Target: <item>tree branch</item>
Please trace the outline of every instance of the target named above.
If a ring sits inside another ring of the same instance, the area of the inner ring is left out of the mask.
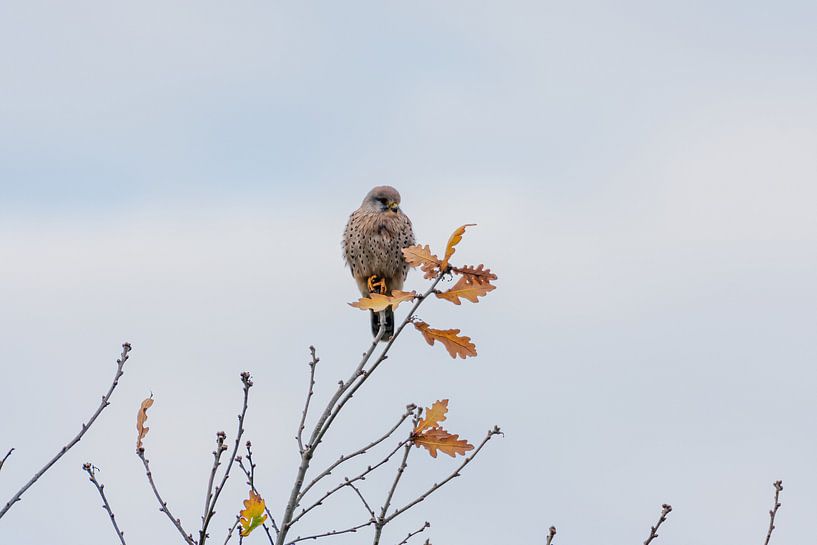
[[[774,489],[775,487],[774,504],[773,509],[769,511],[770,521],[768,531],[765,540],[764,545],[768,545],[770,541],[773,532],[775,528],[775,518],[778,510],[781,506],[779,499],[780,492],[783,490],[782,481],[778,480],[773,483]]]
[[[248,400],[249,390],[254,385],[250,377],[250,373],[245,371],[240,374],[243,387],[243,401],[242,410],[238,417],[238,428],[233,450],[226,467],[220,485],[217,485],[208,509],[203,518],[202,528],[199,533],[199,545],[204,545],[208,536],[207,529],[215,513],[216,504],[230,474],[231,469],[237,455],[241,439],[244,432],[244,421],[248,406]]]
[[[227,447],[224,443],[226,439],[226,433],[220,430],[216,435],[217,440],[216,449],[213,451],[214,461],[210,474],[208,482],[205,505],[202,517],[202,524],[210,511],[211,503],[213,499],[213,487],[215,476],[220,465],[220,458]]]
[[[105,495],[104,490],[104,484],[99,483],[95,477],[95,467],[90,462],[83,464],[83,469],[89,476],[91,482],[96,488],[103,501],[103,507],[107,512],[110,518],[112,524],[122,545],[126,545],[123,532],[119,528],[115,519],[115,516]]]
[[[411,320],[418,307],[434,289],[443,277],[442,272],[435,280],[425,294],[418,297],[405,319],[388,342],[378,358],[369,370],[365,371],[365,367],[385,333],[385,320],[380,320],[380,328],[370,347],[353,373],[346,382],[340,382],[338,389],[326,406],[311,435],[310,439],[301,456],[301,460],[285,511],[281,519],[281,527],[275,545],[284,545],[287,534],[293,523],[293,515],[297,506],[304,480],[317,447],[342,408],[372,373],[386,358],[389,350],[405,327]]]
[[[464,461],[447,477],[439,483],[435,483],[432,487],[417,498],[404,506],[398,509],[390,515],[384,519],[384,525],[405,512],[417,504],[423,501],[430,495],[455,478],[459,476],[461,471],[475,458],[492,437],[503,432],[496,426],[488,432],[486,436],[471,455],[466,457]]]
[[[228,533],[224,542],[224,545],[227,545],[231,538],[233,533],[239,524],[240,522],[241,517],[240,515],[236,515],[236,519],[234,523],[228,531]]]
[[[101,413],[110,403],[110,398],[117,385],[120,378],[123,374],[123,370],[125,363],[128,359],[131,346],[128,342],[122,345],[122,351],[117,362],[117,369],[112,382],[106,394],[102,396],[100,404],[96,410],[89,419],[87,423],[83,423],[81,429],[77,435],[61,448],[59,452],[50,460],[7,502],[0,512],[0,518],[2,518],[16,502],[20,501],[23,494],[47,471],[67,452],[77,443],[81,440],[84,435],[93,424]]]
[[[281,522],[280,531],[276,540],[276,545],[284,545],[286,535],[289,529],[294,522],[292,519],[294,511],[298,504],[298,498],[302,488],[306,473],[309,467],[317,445],[313,440],[317,435],[330,413],[332,408],[338,399],[348,387],[347,383],[340,381],[336,392],[328,403],[314,429],[309,442],[301,455],[301,459],[296,476]],[[385,332],[385,321],[381,321],[381,326],[369,349],[364,355],[362,360],[354,374],[350,377],[349,381],[353,380],[368,360]]]
[[[435,280],[427,291],[422,295],[417,297],[417,299],[406,317],[387,344],[379,356],[368,370],[365,370],[365,363],[369,360],[366,357],[359,367],[355,377],[348,382],[347,390],[340,399],[332,410],[330,415],[322,426],[317,435],[316,440],[312,442],[316,445],[320,442],[334,420],[345,405],[378,367],[387,359],[389,350],[406,326],[413,320],[414,314],[418,308],[428,297],[434,290],[445,274],[441,273]],[[383,327],[383,321],[381,321],[381,330]],[[379,333],[378,337],[383,337]],[[357,382],[353,383],[355,379]]]
[[[381,437],[350,454],[342,456],[314,479],[307,485],[303,489],[298,498],[299,503],[311,488],[319,481],[330,474],[336,468],[343,463],[357,456],[364,454],[369,450],[387,439],[399,428],[402,423],[414,413],[417,405],[411,404],[406,407],[406,412],[400,418],[396,424],[391,428]]]
[[[660,527],[666,520],[668,515],[672,510],[671,505],[667,504],[663,504],[661,513],[658,521],[655,526],[652,526],[650,533],[647,539],[644,543],[644,545],[649,545],[654,539],[658,537],[658,533],[657,532]]]
[[[167,506],[167,502],[163,500],[155,484],[152,473],[149,466],[149,462],[145,457],[145,450],[144,447],[137,449],[137,454],[144,466],[149,483],[160,505],[160,511],[166,514],[182,536],[188,545],[197,545],[191,534],[185,531],[179,518],[174,517]]]
[[[404,448],[404,454],[386,498],[383,505],[379,516],[375,525],[375,531],[373,541],[373,545],[379,545],[381,535],[383,528],[386,524],[386,515],[397,487],[407,466],[407,460],[411,452],[412,442],[407,442]],[[415,417],[415,427],[417,422],[419,417]]]
[[[302,438],[311,398],[314,396],[315,376],[316,365],[321,359],[316,357],[316,351],[314,346],[309,346],[310,352],[311,360],[308,364],[310,368],[310,374],[309,385],[304,407],[298,429],[298,432],[296,437],[299,448],[299,452],[302,456],[304,452],[304,446]]]
[[[302,510],[300,514],[294,517],[290,524],[293,525],[310,511],[319,506],[328,498],[335,493],[345,487],[350,485],[355,482],[360,480],[364,480],[367,475],[388,462],[392,456],[409,442],[409,439],[405,439],[398,444],[385,458],[373,466],[369,466],[362,472],[358,475],[350,479],[346,478],[344,481],[325,493],[321,498],[307,508]]]
[[[346,484],[355,492],[361,501],[365,508],[372,518],[377,518],[374,512],[364,497],[359,489],[351,483]]]
[[[291,545],[298,542],[308,540],[313,540],[321,538],[339,535],[347,533],[354,533],[361,529],[373,524],[375,520],[369,520],[369,521],[347,529],[338,531],[337,529],[320,534],[311,535],[303,537],[299,536],[293,541],[288,542],[288,545]]]
[[[398,545],[405,545],[410,539],[416,535],[421,533],[432,525],[426,521],[419,529],[409,533],[405,539],[401,541]]]

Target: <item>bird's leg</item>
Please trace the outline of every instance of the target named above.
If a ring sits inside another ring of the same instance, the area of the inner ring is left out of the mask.
[[[379,278],[377,275],[373,275],[367,279],[367,286],[370,292],[374,292],[377,288],[380,294],[387,294],[387,287],[385,279],[381,279],[377,280]]]

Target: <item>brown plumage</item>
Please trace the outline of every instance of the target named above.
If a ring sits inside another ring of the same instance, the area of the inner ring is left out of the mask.
[[[365,197],[360,207],[351,214],[345,228],[342,244],[344,260],[349,267],[361,293],[364,297],[369,295],[369,279],[374,276],[385,281],[387,294],[402,288],[409,269],[401,249],[416,244],[410,220],[400,209],[400,193],[391,186],[379,186],[372,189]],[[394,316],[390,307],[386,312],[386,331],[382,340],[390,339],[394,330]],[[377,335],[380,325],[378,315],[371,313],[373,335]]]

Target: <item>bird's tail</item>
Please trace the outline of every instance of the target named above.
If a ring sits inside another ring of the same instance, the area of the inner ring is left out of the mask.
[[[394,319],[394,313],[392,307],[388,306],[384,313],[385,317],[385,332],[381,339],[383,342],[388,341],[391,339],[394,333],[395,326]],[[380,313],[375,313],[374,311],[370,311],[372,335],[375,337],[379,334],[381,324],[380,319]]]

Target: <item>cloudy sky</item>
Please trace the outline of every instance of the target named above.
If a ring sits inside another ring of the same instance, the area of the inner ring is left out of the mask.
[[[319,467],[388,428],[408,404],[451,398],[448,427],[475,442],[495,423],[506,431],[453,483],[386,528],[385,543],[395,544],[427,519],[433,526],[426,534],[436,544],[543,543],[548,525],[558,526],[557,545],[643,542],[664,501],[675,507],[658,541],[666,545],[760,542],[765,535],[774,479],[785,480],[774,544],[799,544],[812,537],[817,495],[815,412],[817,305],[817,5],[807,1],[414,3],[138,2],[6,0],[0,7],[0,449],[17,448],[0,473],[2,504],[79,429],[110,382],[121,342],[133,342],[132,357],[110,406],[83,440],[0,520],[0,543],[110,545],[116,537],[80,464],[94,462],[129,544],[179,543],[175,530],[158,510],[133,447],[136,407],[153,392],[147,451],[162,492],[189,529],[197,529],[216,430],[233,437],[241,393],[238,372],[250,369],[255,379],[247,424],[258,462],[258,485],[276,515],[285,505],[298,462],[294,435],[307,382],[308,345],[315,344],[320,354],[316,404],[326,400],[369,343],[367,316],[347,306],[356,289],[340,258],[339,238],[346,219],[371,186],[387,183],[399,188],[419,240],[440,248],[456,225],[474,222],[455,257],[465,263],[487,263],[499,274],[498,289],[478,305],[452,306],[430,300],[419,315],[437,327],[459,327],[476,341],[480,357],[456,362],[409,330],[327,437]],[[354,495],[343,495],[315,510],[297,533],[343,528],[366,518]],[[396,502],[403,503],[452,470],[455,462],[414,452]],[[221,500],[211,535],[220,544],[246,492],[237,474]],[[364,485],[363,491],[379,506],[393,467]],[[367,543],[369,533],[326,540],[341,545]],[[415,272],[408,287],[425,285]]]

